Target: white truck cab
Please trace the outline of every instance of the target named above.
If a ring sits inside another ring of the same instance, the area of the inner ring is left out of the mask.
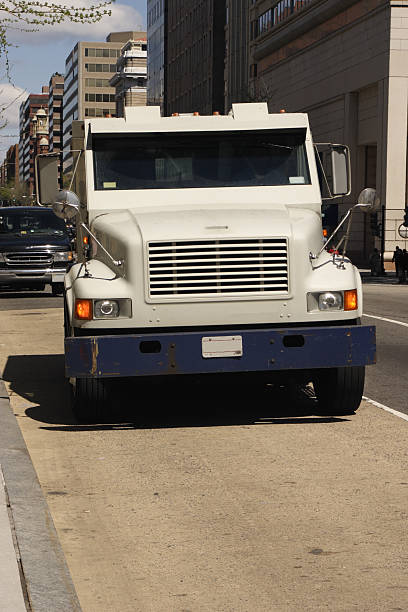
[[[78,215],[79,244],[87,243],[65,278],[65,322],[66,374],[74,384],[74,407],[78,418],[96,420],[103,415],[109,379],[116,377],[260,373],[274,380],[303,384],[313,382],[320,412],[330,410],[332,414],[351,414],[358,408],[363,392],[365,365],[375,362],[375,328],[361,325],[362,305],[361,278],[355,266],[344,256],[325,250],[322,229],[322,199],[315,148],[306,114],[270,114],[265,103],[234,105],[229,115],[161,117],[159,107],[126,107],[124,118],[92,119],[78,123],[73,134],[75,195],[63,191],[54,209],[61,216]],[[332,194],[345,195],[349,188],[349,168],[346,149],[336,145],[331,151],[333,163]]]

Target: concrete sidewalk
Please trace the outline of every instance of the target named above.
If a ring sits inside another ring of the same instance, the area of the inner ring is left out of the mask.
[[[0,379],[0,610],[6,612],[52,612],[80,612],[81,609],[57,535],[55,528],[18,424],[10,406],[10,402],[4,383]]]
[[[15,544],[13,540],[13,528],[11,522],[12,518],[9,514],[9,505],[2,471],[0,465],[0,600],[2,609],[17,612],[26,612],[27,608],[25,602],[19,568],[17,560]]]
[[[371,276],[371,273],[369,269],[359,269],[360,275],[361,275],[363,284],[373,284],[400,285],[399,281],[394,272],[386,272],[384,276]]]

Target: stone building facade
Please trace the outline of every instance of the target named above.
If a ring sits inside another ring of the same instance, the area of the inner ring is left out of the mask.
[[[253,98],[267,100],[271,111],[287,110],[308,112],[315,141],[344,143],[351,147],[353,187],[351,197],[338,206],[338,217],[356,201],[359,191],[366,186],[376,188],[385,220],[384,244],[385,261],[389,260],[396,244],[408,249],[408,242],[399,237],[398,230],[408,198],[407,163],[408,71],[408,0],[254,0],[250,7],[249,87]],[[374,246],[381,248],[381,239],[376,236],[375,225],[381,222],[381,206],[375,219],[369,215],[357,214],[350,249],[356,260],[366,261]]]

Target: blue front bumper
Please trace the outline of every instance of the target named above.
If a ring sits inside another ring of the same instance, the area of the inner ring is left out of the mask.
[[[65,339],[66,377],[124,377],[183,374],[218,373],[226,372],[230,373],[285,370],[303,370],[349,366],[363,366],[375,363],[376,357],[375,327],[356,325],[296,328],[247,329],[243,330],[235,329],[218,332],[204,330],[199,332],[151,333],[147,334],[70,337]],[[206,336],[217,337],[238,335],[242,337],[243,355],[239,357],[225,357],[203,358],[202,353],[202,338]]]

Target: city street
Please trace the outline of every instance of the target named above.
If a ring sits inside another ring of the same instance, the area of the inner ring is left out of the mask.
[[[125,422],[91,426],[79,425],[70,411],[67,386],[63,377],[62,299],[45,294],[0,294],[0,367],[11,397],[11,402],[41,484],[84,612],[139,611],[144,612],[215,611],[230,612],[320,610],[404,610],[408,608],[406,524],[408,422],[365,401],[355,416],[343,418],[317,418],[313,413],[313,401],[268,388],[227,388],[169,386],[127,387],[118,401],[127,405],[129,417]],[[408,413],[406,367],[408,352],[407,306],[408,286],[365,285],[365,314],[397,322],[368,318],[363,322],[378,325],[378,365],[368,368],[365,396],[398,411]]]

